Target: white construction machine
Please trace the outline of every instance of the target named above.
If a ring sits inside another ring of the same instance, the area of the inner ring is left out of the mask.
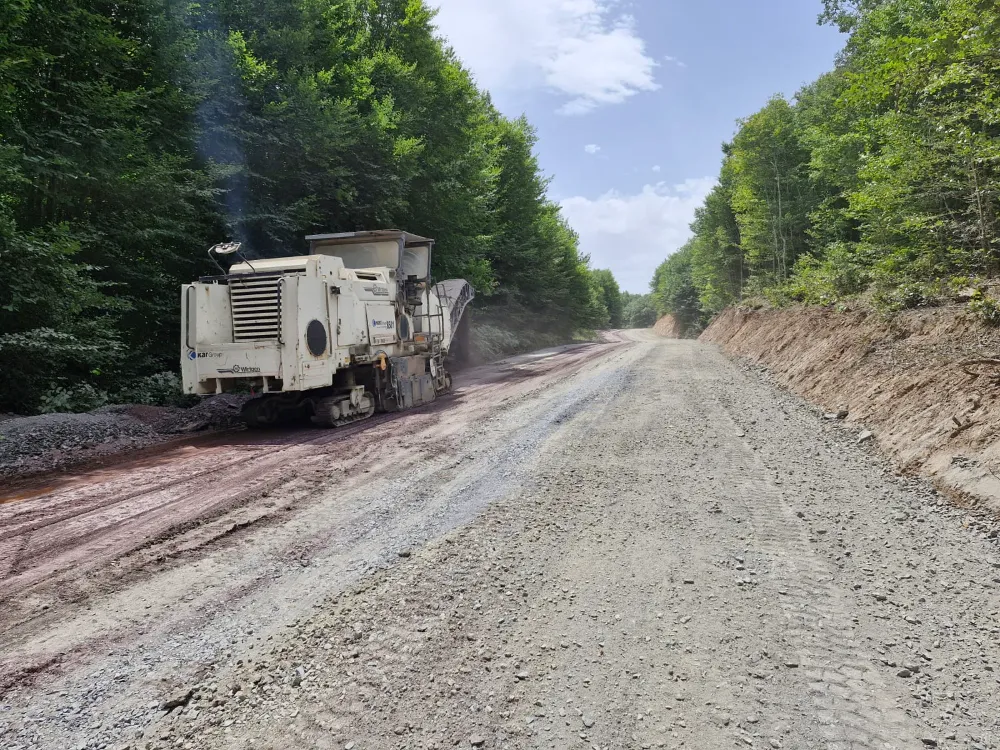
[[[310,255],[248,261],[235,243],[217,245],[209,251],[212,257],[232,255],[237,261],[224,275],[204,278],[182,287],[181,365],[185,393],[203,395],[250,390],[255,396],[243,409],[244,420],[253,428],[308,418],[316,425],[334,427],[370,417],[377,411],[397,411],[428,403],[452,387],[445,361],[460,335],[464,313],[475,292],[464,279],[431,284],[432,240],[395,230],[308,236]]]

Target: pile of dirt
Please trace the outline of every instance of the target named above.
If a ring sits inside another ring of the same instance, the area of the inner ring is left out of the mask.
[[[969,365],[968,361],[1000,355],[1000,333],[968,319],[960,306],[907,312],[891,319],[866,311],[837,312],[816,308],[746,311],[733,308],[722,313],[702,335],[702,340],[719,344],[726,351],[764,366],[781,384],[825,409],[827,419],[842,418],[859,431],[858,441],[874,440],[906,472],[927,475],[952,496],[1000,512],[1000,366]]]
[[[83,453],[99,448],[111,448],[113,452],[142,447],[156,442],[159,436],[153,428],[126,415],[109,413],[88,413],[84,414],[53,414],[11,419],[0,422],[0,478],[49,470],[72,462]]]
[[[658,335],[665,338],[682,338],[685,331],[684,326],[672,315],[668,314],[659,319],[653,327],[654,332]]]
[[[200,431],[228,429],[238,426],[241,407],[247,397],[225,394],[204,399],[189,409],[132,405],[118,405],[102,407],[90,413],[74,414],[49,414],[27,417],[16,417],[0,420],[0,478],[8,479],[68,468],[73,465],[157,444],[178,435]]]
[[[207,430],[229,429],[243,425],[240,416],[242,408],[249,397],[231,394],[219,394],[202,400],[192,407],[187,409],[164,407],[138,406],[123,406],[123,413],[148,424],[161,434],[183,434]]]

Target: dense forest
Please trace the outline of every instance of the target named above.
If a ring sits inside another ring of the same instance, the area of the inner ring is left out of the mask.
[[[723,147],[724,159],[717,185],[695,216],[692,239],[658,268],[651,286],[657,307],[697,330],[722,308],[740,302],[836,304],[859,295],[886,313],[971,295],[970,309],[987,322],[1000,323],[1000,304],[980,291],[984,280],[1000,275],[1000,246],[997,233],[1000,204],[1000,10],[994,0],[826,0],[821,22],[834,24],[849,37],[834,70],[800,91],[791,102],[777,96],[741,123],[734,139]]]
[[[419,0],[63,0],[5,0],[0,6],[0,323],[0,411],[27,412],[90,408],[111,401],[159,401],[177,396],[179,285],[210,269],[205,250],[216,242],[236,238],[253,256],[300,254],[306,233],[396,227],[436,238],[435,277],[465,277],[478,288],[478,320],[508,333],[497,346],[541,343],[621,320],[618,288],[609,272],[594,274],[557,206],[546,197],[547,182],[533,156],[534,134],[527,121],[502,117],[435,31],[432,12]]]

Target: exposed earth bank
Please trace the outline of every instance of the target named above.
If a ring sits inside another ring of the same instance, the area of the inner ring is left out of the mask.
[[[890,320],[872,313],[803,308],[772,310],[726,310],[702,335],[701,340],[719,344],[727,352],[764,366],[777,381],[812,402],[821,405],[832,420],[840,411],[862,440],[871,438],[907,472],[925,475],[960,502],[989,507],[994,513],[1000,510],[1000,333],[968,319],[960,306],[906,312]]]
[[[681,338],[684,333],[684,326],[672,315],[668,314],[660,318],[654,326],[653,330],[656,334],[665,338]]]

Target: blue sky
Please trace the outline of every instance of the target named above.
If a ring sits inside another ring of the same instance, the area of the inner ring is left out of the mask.
[[[737,120],[758,110],[775,92],[790,95],[831,67],[844,39],[834,29],[817,25],[821,0],[430,0],[441,9],[436,24],[483,87],[489,89],[499,109],[511,117],[525,113],[539,132],[538,154],[543,170],[553,177],[550,196],[560,202],[595,267],[611,268],[625,291],[646,292],[654,268],[688,238],[688,225],[719,170],[722,143],[733,136]]]

